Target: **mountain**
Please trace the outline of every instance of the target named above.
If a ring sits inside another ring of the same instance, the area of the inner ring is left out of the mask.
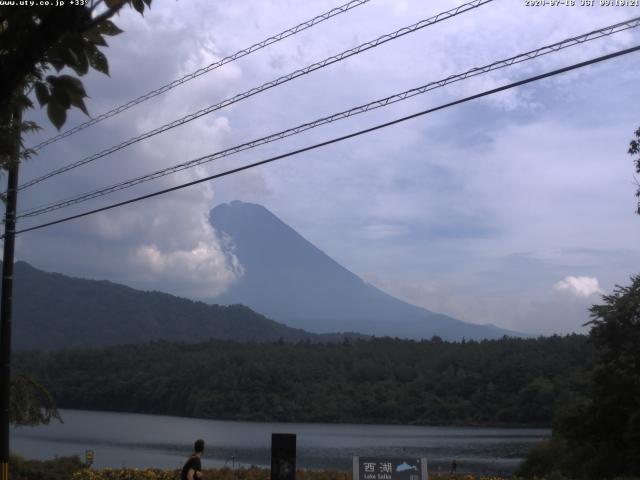
[[[204,304],[158,292],[146,292],[110,282],[81,279],[39,270],[24,262],[16,262],[15,267],[13,318],[13,344],[15,349],[53,349],[75,347],[91,347],[143,343],[160,340],[191,343],[212,339],[264,342],[283,340],[288,341],[335,341],[345,338],[338,335],[316,335],[272,321],[242,305],[225,306]]]
[[[256,204],[234,201],[216,206],[210,213],[210,222],[221,239],[224,246],[237,257],[244,270],[243,276],[215,301],[224,304],[240,303],[288,325],[314,332],[355,331],[371,335],[407,338],[429,338],[436,335],[448,340],[498,338],[505,335],[522,336],[489,324],[479,325],[468,323],[406,303],[368,284],[332,259],[265,208]]]

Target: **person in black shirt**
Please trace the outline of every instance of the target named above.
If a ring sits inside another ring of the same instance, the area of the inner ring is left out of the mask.
[[[194,452],[184,465],[181,472],[181,480],[198,480],[202,478],[201,460],[204,449],[204,441],[200,439],[195,441],[194,446]]]

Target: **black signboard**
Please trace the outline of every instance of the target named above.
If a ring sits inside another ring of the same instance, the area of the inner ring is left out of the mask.
[[[427,460],[423,458],[397,457],[390,458],[386,457],[354,457],[353,462],[353,480],[428,480]]]
[[[292,434],[272,433],[271,461],[271,480],[295,480],[296,456],[296,435]]]

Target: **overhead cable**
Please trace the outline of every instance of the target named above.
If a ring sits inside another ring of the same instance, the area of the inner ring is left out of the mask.
[[[175,186],[84,212],[19,230],[14,233],[19,234],[44,228],[112,209],[158,196],[212,180],[220,178],[286,158],[369,133],[425,115],[510,89],[594,64],[635,52],[640,50],[640,45],[622,50],[531,77],[454,101],[410,115],[342,136],[256,162]]]
[[[625,30],[640,27],[640,16],[632,19],[576,36],[524,53],[468,70],[463,73],[452,75],[440,80],[430,82],[424,85],[399,93],[291,128],[275,133],[217,152],[112,185],[78,195],[43,206],[36,207],[18,213],[17,218],[32,217],[40,215],[129,188],[155,179],[222,158],[272,142],[301,133],[319,126],[347,118],[379,108],[384,107],[456,82],[540,57],[566,48],[611,35]]]
[[[51,144],[125,111],[137,105],[162,94],[202,75],[282,40],[305,30],[336,16],[366,3],[372,0],[352,0],[345,4],[334,8],[324,13],[250,46],[184,76],[110,110],[44,141],[31,148],[32,150],[37,151]]]
[[[197,111],[152,130],[132,138],[126,141],[45,174],[20,185],[19,190],[27,188],[52,177],[89,163],[116,152],[126,147],[179,126],[272,88],[281,85],[294,79],[325,67],[383,44],[437,23],[449,19],[485,4],[492,2],[494,0],[474,0],[454,8],[377,38],[308,66],[254,88],[210,106]]]

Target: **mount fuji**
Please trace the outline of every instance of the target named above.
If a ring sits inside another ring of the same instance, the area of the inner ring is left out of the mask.
[[[225,293],[212,300],[218,304],[243,304],[268,317],[289,326],[317,333],[340,332],[357,332],[370,335],[418,339],[438,336],[445,340],[486,339],[523,335],[488,324],[472,324],[410,304],[392,296],[369,284],[325,254],[264,207],[256,204],[234,201],[227,204],[220,204],[210,211],[210,221],[228,252],[234,254],[242,266],[244,273]]]

